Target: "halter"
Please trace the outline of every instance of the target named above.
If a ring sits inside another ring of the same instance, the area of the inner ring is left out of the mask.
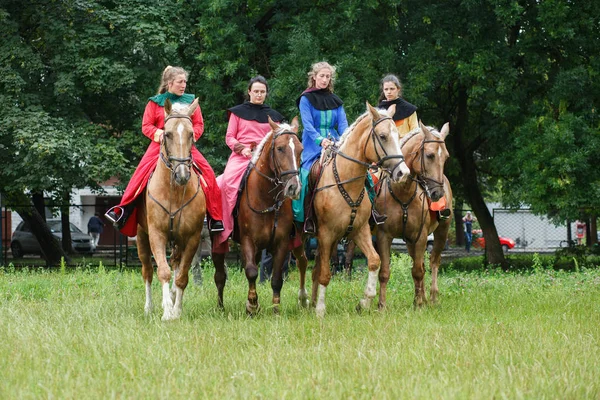
[[[169,217],[169,233],[168,238],[171,249],[173,246],[175,236],[174,227],[174,218],[188,205],[195,199],[199,192],[201,185],[200,178],[200,174],[198,174],[198,181],[197,190],[191,198],[174,211],[171,211],[173,192],[173,187],[172,183],[177,167],[182,164],[189,168],[192,166],[192,160],[191,149],[188,157],[182,158],[170,156],[166,142],[166,137],[163,136],[161,143],[161,147],[165,149],[166,156],[160,151],[160,158],[168,169],[171,171],[169,185],[169,210],[164,206],[147,190],[148,195]],[[170,114],[165,119],[165,124],[169,119],[176,118],[183,118],[193,122],[189,116],[182,114]],[[187,183],[184,187],[181,199],[181,203],[185,197],[187,187]],[[177,232],[180,228],[181,224],[181,216],[178,221]]]
[[[418,156],[421,160],[421,174],[417,176],[417,181],[423,188],[427,194],[427,197],[431,198],[431,192],[427,183],[430,182],[434,183],[434,185],[430,185],[434,188],[437,187],[443,187],[444,183],[428,177],[422,176],[425,170],[424,159],[424,145],[427,143],[445,143],[444,140],[425,140],[425,138],[422,142],[418,151]]]
[[[356,177],[341,182],[337,168],[336,157],[337,154],[348,160],[359,164],[369,169],[382,169],[390,175],[404,160],[403,154],[395,155],[388,155],[379,137],[375,131],[377,125],[386,120],[394,120],[388,116],[380,118],[372,123],[371,131],[363,150],[364,159],[366,159],[366,151],[370,139],[373,138],[373,147],[379,162],[373,164],[367,163],[345,154],[335,147],[332,149],[333,155],[333,161],[332,168],[336,183],[315,189],[314,193],[330,187],[337,186],[342,196],[351,208],[350,223],[346,230],[345,237],[353,231],[353,224],[356,217],[357,211],[363,200],[365,191],[364,185],[356,201],[353,201],[349,194],[346,190],[343,185],[360,179],[366,179],[366,170],[365,175]],[[389,170],[382,167],[388,159],[401,159],[394,167]],[[377,149],[376,140],[383,151],[383,156],[380,155]]]
[[[182,164],[188,168],[190,168],[192,164],[192,160],[191,151],[189,156],[184,158],[170,156],[168,148],[166,144],[166,138],[164,134],[162,139],[161,144],[165,151],[166,156],[160,151],[160,157],[163,162],[166,166],[171,172],[172,176],[175,174],[175,170]],[[164,123],[166,124],[167,121],[174,118],[183,118],[193,122],[189,116],[182,114],[169,114],[165,119]]]
[[[251,162],[248,164],[247,175],[253,170],[260,176],[266,179],[274,186],[268,193],[271,193],[279,188],[285,183],[281,178],[288,175],[299,175],[299,170],[289,170],[281,171],[281,168],[274,154],[275,148],[275,140],[283,135],[297,135],[291,131],[283,131],[278,133],[274,133],[272,140],[271,147],[269,151],[270,163],[273,167],[272,170],[274,174],[274,178],[263,173]],[[286,197],[280,197],[283,193],[283,188],[273,196],[274,201],[273,205],[262,210],[255,209],[250,202],[249,191],[246,185],[246,195],[248,207],[254,212],[258,214],[265,214],[274,212],[274,222],[269,242],[269,248],[271,247],[274,239],[277,226],[280,209]]]

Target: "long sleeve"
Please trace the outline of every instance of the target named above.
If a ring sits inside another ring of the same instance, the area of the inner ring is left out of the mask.
[[[202,135],[204,131],[204,125],[203,118],[200,105],[198,103],[198,106],[192,115],[192,119],[194,134],[194,140],[197,142]]]
[[[418,121],[417,113],[416,111],[408,117],[408,130],[409,132],[418,127],[419,126]]]
[[[338,115],[337,130],[339,135],[341,136],[345,132],[348,127],[348,123],[345,111],[342,105],[338,109]]]
[[[324,138],[318,132],[315,127],[315,122],[313,118],[312,111],[312,106],[307,98],[303,96],[300,101],[299,107],[300,111],[303,128],[303,142],[306,134],[315,144],[319,145]]]
[[[142,133],[151,140],[153,141],[155,134],[157,130],[163,128],[158,126],[159,122],[156,117],[156,108],[160,106],[153,102],[148,102],[145,109],[142,122]],[[164,127],[164,119],[162,124]]]
[[[229,119],[225,140],[228,147],[233,151],[239,152],[235,150],[238,148],[240,143],[237,137],[239,130],[239,124],[240,118],[235,115],[236,114],[231,113]]]

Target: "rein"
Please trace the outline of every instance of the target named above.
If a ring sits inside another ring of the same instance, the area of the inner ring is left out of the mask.
[[[431,182],[435,184],[430,186],[434,187],[443,187],[443,182],[438,181],[434,179],[424,176],[423,174],[425,170],[424,157],[424,145],[427,143],[445,143],[444,140],[423,140],[418,151],[420,157],[421,163],[421,174],[417,176],[417,182],[420,184],[427,194],[428,197],[432,197],[430,195],[431,192],[427,183],[427,182]]]
[[[275,140],[282,135],[297,135],[291,131],[284,131],[273,135],[271,146],[269,153],[270,161],[269,165],[273,166],[272,171],[275,176],[273,177],[269,176],[258,169],[251,161],[248,166],[248,176],[253,170],[260,176],[270,182],[274,187],[268,192],[271,193],[281,187],[284,183],[282,177],[289,175],[299,175],[299,170],[287,170],[281,171],[281,168],[274,154],[275,148]],[[274,221],[269,242],[269,248],[272,246],[274,239],[278,223],[278,219],[281,207],[285,201],[285,197],[282,198],[283,188],[274,195],[271,195],[274,201],[274,204],[264,209],[260,210],[253,207],[250,202],[248,187],[246,185],[246,196],[248,207],[257,214],[265,214],[274,212]]]
[[[188,157],[183,158],[170,156],[166,143],[166,139],[163,135],[161,142],[161,149],[165,149],[166,157],[161,150],[160,154],[160,158],[165,165],[171,172],[170,176],[169,185],[170,189],[169,194],[169,210],[164,206],[147,190],[148,197],[150,197],[169,217],[169,232],[168,237],[169,243],[172,249],[175,238],[174,219],[181,211],[195,199],[199,192],[201,187],[200,178],[200,174],[197,174],[198,180],[196,191],[192,197],[175,211],[171,211],[173,192],[173,179],[175,175],[175,171],[181,164],[191,169],[193,161],[191,153],[191,149]],[[169,119],[178,118],[183,118],[193,122],[189,116],[181,114],[170,114],[165,119],[165,124]],[[185,198],[187,187],[187,183],[184,187],[181,199],[182,203]],[[181,218],[180,216],[177,227],[177,231],[179,231],[181,224]]]
[[[335,184],[326,185],[314,190],[315,193],[331,187],[337,186],[342,196],[351,209],[350,219],[350,223],[346,230],[344,237],[347,237],[354,229],[353,225],[359,208],[364,198],[365,190],[364,184],[356,201],[352,200],[351,196],[346,190],[343,185],[357,180],[366,179],[367,170],[372,169],[376,170],[381,168],[390,175],[404,160],[404,156],[400,154],[398,155],[388,155],[379,137],[375,131],[377,125],[386,120],[392,120],[392,117],[383,117],[372,123],[371,131],[363,149],[364,158],[366,159],[366,150],[370,139],[373,138],[373,147],[378,159],[377,163],[371,164],[350,156],[342,152],[336,147],[332,147],[333,159],[332,168],[335,179]],[[364,175],[354,177],[341,182],[337,167],[337,155],[367,168]],[[401,159],[391,170],[385,169],[381,166],[389,159]],[[382,157],[376,147],[377,142],[383,151]]]

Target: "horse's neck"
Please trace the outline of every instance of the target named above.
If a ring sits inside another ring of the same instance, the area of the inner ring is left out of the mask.
[[[403,202],[408,202],[415,192],[416,190],[417,194],[423,190],[414,179],[409,178],[400,182],[391,182],[391,187],[394,194],[397,198]]]
[[[366,136],[364,133],[360,134],[357,130],[362,129],[366,130],[367,129],[362,127],[362,123],[360,123],[355,127],[355,131],[346,139],[346,142],[340,150],[342,153],[350,157],[363,163],[369,163],[365,155],[365,146],[370,133],[367,131]],[[367,167],[363,164],[361,164],[338,155],[336,157],[337,169],[341,179],[342,180],[362,175],[366,175]]]
[[[260,190],[255,190],[252,194],[254,199],[254,195],[261,201],[265,201],[264,205],[269,206],[272,204],[273,200],[277,193],[272,190],[275,186],[273,182],[266,178],[275,179],[275,174],[270,165],[270,157],[269,153],[270,147],[270,141],[264,145],[261,155],[260,155],[254,166],[255,172],[248,177],[249,182],[246,186],[245,190],[248,191],[250,186],[260,188]]]

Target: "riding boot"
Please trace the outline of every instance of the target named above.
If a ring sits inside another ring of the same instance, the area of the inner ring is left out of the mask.
[[[134,204],[131,203],[124,206],[115,206],[110,209],[105,213],[105,217],[112,223],[114,227],[118,230],[122,229],[127,221],[127,220],[135,208]]]
[[[446,208],[447,209],[445,209],[438,211],[438,221],[442,220],[446,220],[450,217],[451,213],[451,210]]]
[[[314,236],[316,235],[316,225],[314,220],[312,216],[308,216],[305,221],[304,226],[304,233]]]

